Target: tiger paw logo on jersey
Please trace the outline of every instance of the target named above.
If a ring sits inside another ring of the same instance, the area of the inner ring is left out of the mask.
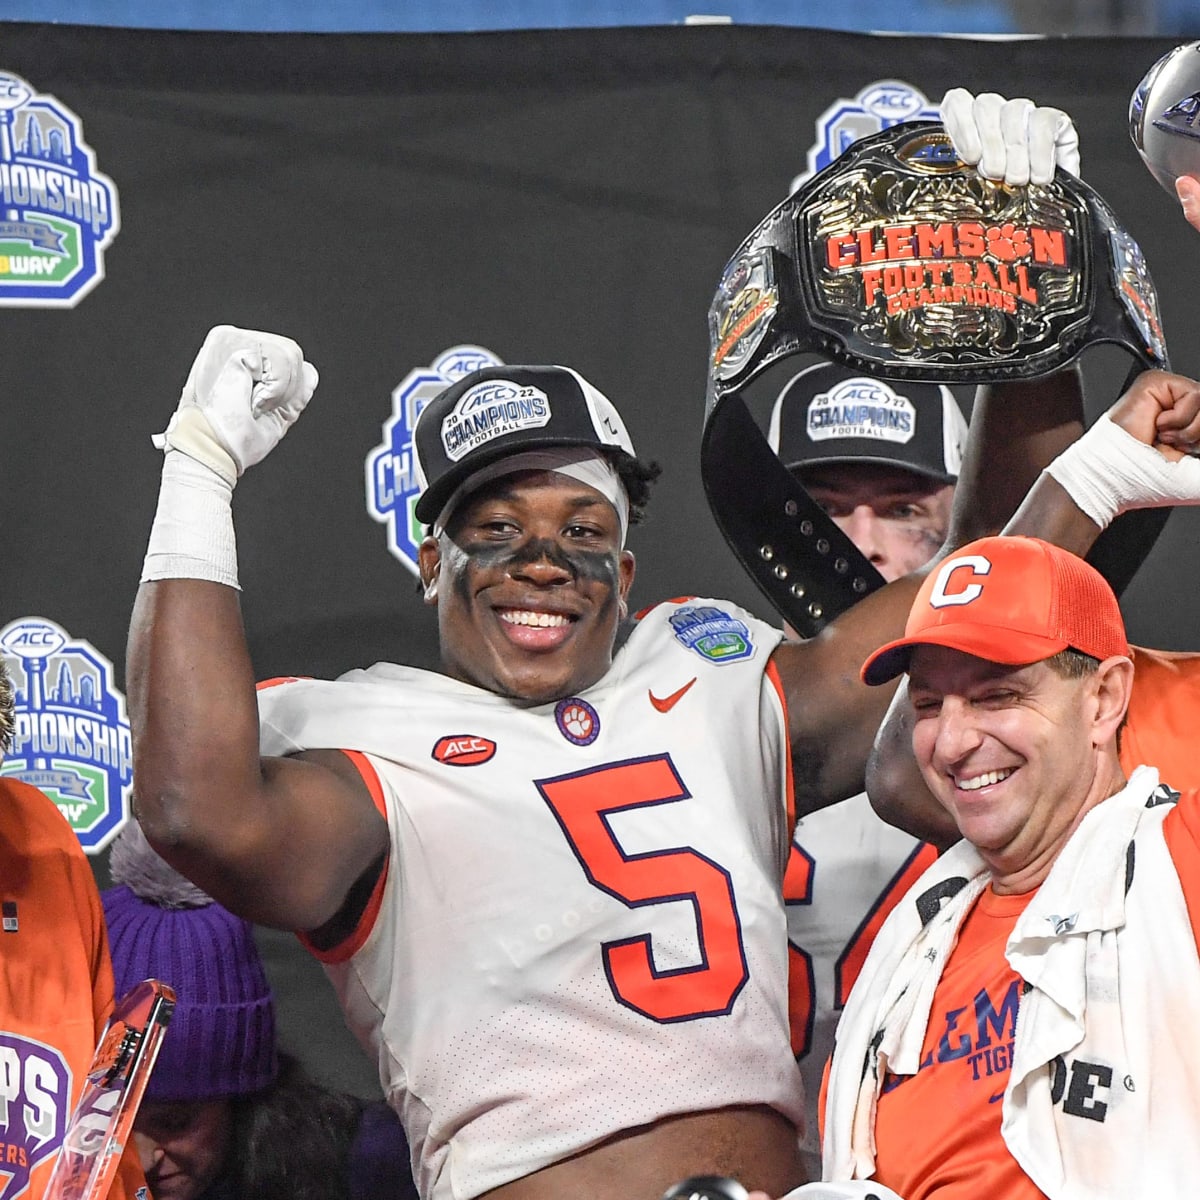
[[[123,695],[113,687],[112,663],[87,642],[74,639],[57,624],[36,616],[12,621],[0,631],[0,649],[13,680],[16,703],[15,726],[11,749],[0,768],[0,774],[20,779],[47,794],[66,817],[87,854],[99,854],[127,820],[132,782],[131,734]]]
[[[28,1191],[31,1171],[41,1162],[56,1153],[62,1141],[70,1108],[71,1073],[58,1050],[39,1041],[9,1033],[0,1033],[0,1061],[4,1086],[0,1091],[0,1200],[16,1200]]]
[[[0,71],[0,307],[72,307],[104,278],[104,253],[119,230],[118,196],[113,181],[96,169],[94,153],[83,140],[81,119],[50,95],[37,95],[28,83],[14,74]]]
[[[598,713],[588,702],[577,697],[567,697],[558,702],[555,709],[555,720],[560,731],[567,740],[576,746],[588,746],[596,740],[600,731],[600,719]]]
[[[939,107],[928,100],[920,90],[901,80],[877,80],[868,84],[852,99],[838,98],[815,120],[817,140],[807,151],[807,168],[792,180],[790,191],[794,192],[802,183],[826,167],[856,141],[904,121],[940,119]]]
[[[413,512],[419,492],[412,436],[416,421],[425,404],[462,377],[485,367],[502,365],[502,360],[484,347],[463,344],[452,347],[438,356],[430,366],[410,371],[392,393],[392,415],[382,426],[382,440],[369,454],[365,463],[367,511],[373,519],[388,526],[388,550],[415,575],[419,575],[418,550],[425,531]]]

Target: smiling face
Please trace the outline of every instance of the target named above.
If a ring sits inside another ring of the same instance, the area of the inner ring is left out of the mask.
[[[978,849],[995,874],[994,889],[1019,893],[1036,887],[1086,811],[1119,789],[1123,781],[1116,755],[1116,731],[1127,703],[1132,667],[1127,659],[1106,659],[1096,672],[1077,679],[1064,678],[1045,661],[1015,668],[935,645],[918,645],[910,663],[909,694],[914,713],[913,748],[921,772],[932,793],[954,819],[961,834]]]
[[[804,487],[889,583],[924,565],[940,547],[947,533],[954,487],[911,471],[881,463],[824,463],[797,470]]]
[[[618,513],[598,490],[555,472],[533,471],[504,476],[485,485],[459,505],[440,538],[426,538],[419,555],[427,602],[437,604],[442,665],[448,675],[505,696],[544,704],[582,691],[602,677],[611,662],[616,630],[634,574],[633,555],[621,549]]]

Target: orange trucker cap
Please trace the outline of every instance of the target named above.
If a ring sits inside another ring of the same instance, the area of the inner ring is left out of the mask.
[[[860,676],[867,685],[885,684],[907,670],[914,645],[941,645],[993,662],[1015,665],[1039,662],[1070,647],[1100,660],[1130,654],[1120,609],[1112,589],[1095,569],[1074,555],[1037,538],[1000,536],[981,539],[966,545],[934,568],[926,579],[909,613],[904,636],[879,648],[864,663]]]

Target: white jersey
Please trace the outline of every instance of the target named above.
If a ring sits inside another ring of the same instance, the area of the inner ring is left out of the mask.
[[[620,1132],[669,1115],[740,1105],[771,1105],[798,1125],[803,1119],[802,1084],[789,1048],[785,919],[779,899],[789,844],[788,754],[784,706],[769,659],[779,632],[726,603],[698,600],[660,605],[645,615],[598,684],[557,704],[527,706],[441,675],[385,664],[329,682],[294,681],[261,693],[263,752],[273,755],[322,746],[355,750],[389,823],[392,848],[385,882],[347,945],[323,957],[351,1026],[377,1061],[385,1093],[401,1114],[411,1143],[418,1188],[424,1197],[465,1200],[563,1159]]]
[[[879,819],[864,793],[803,818],[796,826],[784,887],[789,945],[789,998],[793,1049],[802,1072],[806,1096],[805,1159],[813,1178],[820,1178],[820,1140],[817,1123],[817,1102],[824,1067],[833,1049],[834,1033],[842,1008],[877,931],[894,905],[936,856],[934,849]]]

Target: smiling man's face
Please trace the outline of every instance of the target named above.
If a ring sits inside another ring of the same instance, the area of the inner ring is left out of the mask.
[[[1045,661],[1012,668],[941,646],[919,644],[911,654],[909,693],[914,713],[913,750],[928,787],[955,820],[961,834],[978,849],[999,875],[1019,872],[1058,853],[1093,792],[1098,769],[1094,723],[1096,677],[1066,678]]]
[[[620,522],[610,501],[591,487],[565,475],[547,471],[526,471],[491,481],[459,504],[440,539],[429,538],[422,544],[420,562],[427,600],[437,605],[442,666],[448,675],[504,696],[544,704],[582,691],[597,681],[610,666],[616,632],[634,572],[633,555],[621,548]]]

